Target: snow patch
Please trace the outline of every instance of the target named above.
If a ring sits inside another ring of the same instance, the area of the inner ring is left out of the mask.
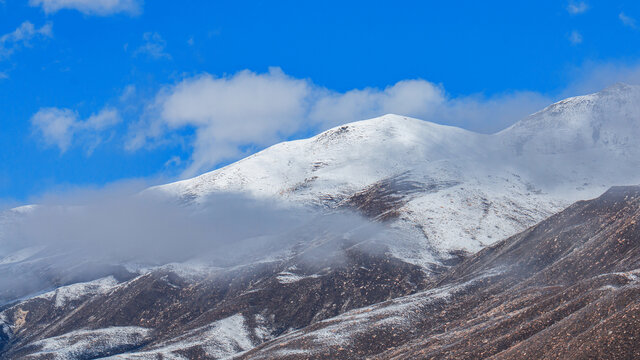
[[[246,326],[243,314],[235,314],[235,315],[222,319],[205,326],[190,331],[185,334],[166,342],[157,345],[146,351],[123,355],[112,356],[110,359],[156,359],[161,356],[171,359],[184,359],[176,352],[195,346],[201,346],[208,356],[220,359],[229,357],[250,349],[254,347],[250,334]]]
[[[111,327],[102,329],[90,330],[80,330],[71,332],[63,335],[45,339],[32,343],[32,346],[39,347],[39,351],[26,356],[27,359],[31,358],[35,359],[44,357],[59,360],[69,360],[83,358],[91,358],[108,355],[113,352],[118,351],[123,351],[134,347],[139,346],[145,342],[151,330],[146,328],[131,326],[124,327]]]
[[[31,299],[36,299],[40,298],[50,300],[55,300],[55,307],[62,307],[72,301],[78,300],[84,297],[105,294],[114,289],[119,283],[112,275],[107,277],[84,283],[78,283],[60,287],[53,291],[49,292],[34,297]]]
[[[276,278],[277,279],[279,283],[284,284],[294,283],[304,279],[311,278],[317,278],[321,276],[317,274],[309,275],[301,275],[286,271],[279,273]]]
[[[0,265],[5,265],[17,263],[24,261],[30,258],[39,252],[44,249],[44,246],[36,246],[34,247],[30,247],[19,250],[9,254],[0,259]]]

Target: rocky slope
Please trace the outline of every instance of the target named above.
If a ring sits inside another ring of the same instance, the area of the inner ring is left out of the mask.
[[[317,248],[324,260],[309,260],[314,256],[307,251],[285,261],[266,262],[228,269],[212,269],[199,264],[172,264],[123,282],[111,277],[62,287],[7,307],[0,314],[1,333],[0,342],[0,358],[50,359],[89,359],[125,353],[122,358],[156,359],[161,358],[213,359],[226,357],[287,333],[356,308],[416,292],[426,286],[426,275],[419,267],[394,259],[363,244],[341,243],[341,247],[328,252]]]
[[[418,268],[361,245],[343,243],[341,262],[331,253],[324,263],[309,263],[303,255],[292,262],[274,262],[223,270],[173,264],[121,283],[112,278],[64,287],[8,307],[0,313],[3,329],[1,357],[12,359],[88,359],[108,357],[127,359],[217,359],[235,356],[239,359],[414,359],[512,359],[533,358],[556,359],[628,359],[640,356],[637,339],[640,333],[640,187],[614,187],[597,199],[579,202],[531,228],[483,250],[435,277],[426,275]]]
[[[412,295],[353,310],[270,341],[240,356],[241,359],[359,359],[363,358],[386,359],[630,359],[640,357],[640,281],[640,187],[616,187],[595,200],[578,202],[562,212],[521,233],[483,250],[446,273],[425,290]]]

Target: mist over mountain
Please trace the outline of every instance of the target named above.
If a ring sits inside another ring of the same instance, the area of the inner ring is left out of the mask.
[[[342,125],[307,139],[281,143],[220,169],[186,180],[154,187],[132,194],[114,192],[80,202],[45,203],[2,212],[0,227],[0,357],[40,359],[121,358],[133,359],[306,358],[519,358],[527,352],[541,358],[588,356],[587,348],[603,345],[602,331],[610,331],[621,358],[638,354],[638,347],[628,342],[638,328],[621,329],[634,306],[637,258],[637,187],[609,188],[640,183],[640,86],[617,84],[597,93],[562,100],[495,134],[481,134],[398,115],[388,115]],[[592,315],[610,303],[623,304],[614,311]],[[553,341],[551,336],[564,336],[559,329],[579,338]],[[584,325],[596,320],[603,324],[597,329]]]

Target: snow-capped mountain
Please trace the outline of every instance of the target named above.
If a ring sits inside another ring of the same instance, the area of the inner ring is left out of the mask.
[[[196,203],[210,194],[218,192],[241,192],[257,197],[275,197],[294,203],[312,204],[329,208],[348,206],[359,208],[369,215],[391,220],[391,226],[399,231],[391,247],[396,256],[417,264],[428,265],[447,258],[457,251],[474,252],[534,224],[577,200],[597,196],[612,185],[640,183],[640,87],[618,84],[597,93],[572,98],[556,103],[496,134],[486,135],[397,115],[389,115],[339,126],[308,139],[281,143],[228,166],[191,179],[152,188]],[[367,201],[385,195],[388,201],[367,209]]]
[[[637,297],[639,188],[614,188],[596,200],[580,202],[534,227],[521,231],[579,199],[593,198],[615,184],[640,183],[640,107],[640,87],[617,85],[599,93],[563,100],[496,134],[487,135],[395,115],[346,124],[309,139],[282,143],[221,169],[191,179],[149,189],[150,194],[162,194],[196,206],[178,208],[204,214],[213,194],[237,192],[263,199],[276,199],[287,208],[312,205],[334,215],[303,222],[272,237],[285,241],[237,241],[239,249],[261,244],[257,257],[219,252],[228,262],[196,260],[150,267],[120,261],[115,264],[76,252],[14,241],[5,243],[1,233],[14,222],[39,212],[35,206],[0,212],[0,285],[9,283],[0,290],[0,358],[67,359],[110,357],[126,359],[309,358],[424,358],[425,350],[435,358],[485,358],[507,350],[506,358],[521,358],[532,351],[556,353],[555,345],[580,341],[566,348],[561,358],[575,358],[574,354],[588,354],[589,344],[632,344],[619,354],[638,353],[627,327],[634,307],[611,313],[611,297],[629,302]],[[347,218],[341,209],[352,209],[393,229],[386,233],[375,223],[363,232],[357,217]],[[125,214],[139,221],[146,206]],[[185,244],[185,234],[173,234],[177,244]],[[603,327],[594,334],[593,319]]]

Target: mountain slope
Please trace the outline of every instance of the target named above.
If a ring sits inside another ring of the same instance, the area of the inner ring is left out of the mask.
[[[356,308],[416,292],[426,286],[426,274],[419,268],[369,249],[361,248],[361,244],[349,244],[347,249],[319,250],[322,259],[311,261],[309,252],[284,260],[259,263],[227,269],[206,267],[201,264],[174,264],[156,269],[127,281],[119,282],[113,277],[67,286],[17,303],[0,310],[0,358],[63,359],[92,358],[122,354],[123,358],[155,359],[162,356],[169,358],[224,358],[281,335]]]

